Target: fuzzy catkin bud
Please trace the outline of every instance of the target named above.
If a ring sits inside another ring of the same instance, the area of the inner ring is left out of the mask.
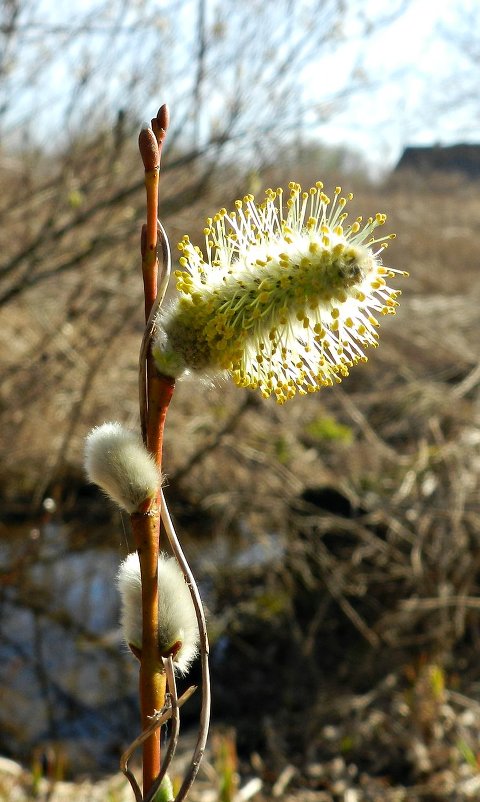
[[[127,430],[119,422],[110,422],[94,428],[86,438],[85,453],[85,469],[89,480],[96,484],[113,500],[130,514],[138,511],[143,502],[156,496],[160,483],[160,474],[153,458],[145,448],[139,437]]]
[[[198,628],[195,610],[190,593],[182,572],[174,558],[161,553],[158,562],[158,602],[159,622],[158,637],[160,654],[165,657],[172,655],[176,670],[181,674],[186,674],[198,651]],[[138,555],[135,551],[128,555],[119,568],[117,580],[122,602],[121,623],[124,640],[129,645],[140,651],[142,647],[142,614],[140,565]]]

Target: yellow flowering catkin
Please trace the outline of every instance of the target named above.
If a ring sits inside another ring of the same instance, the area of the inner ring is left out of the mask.
[[[178,376],[187,371],[207,372],[227,371],[238,386],[258,389],[265,398],[273,394],[280,403],[299,393],[305,394],[340,381],[357,362],[366,360],[364,348],[377,345],[377,314],[394,314],[400,292],[387,286],[387,280],[406,273],[383,266],[380,255],[394,235],[375,237],[374,230],[385,223],[385,215],[379,214],[363,223],[360,217],[347,226],[345,207],[352,195],[342,196],[340,187],[336,188],[332,199],[325,194],[320,181],[307,192],[302,192],[300,185],[291,182],[289,197],[285,202],[281,189],[267,190],[264,201],[257,206],[252,195],[236,202],[235,211],[228,213],[224,208],[208,220],[205,230],[206,256],[185,236],[179,244],[181,270],[176,272],[179,298],[158,320],[158,333],[153,350],[158,370],[165,375]]]

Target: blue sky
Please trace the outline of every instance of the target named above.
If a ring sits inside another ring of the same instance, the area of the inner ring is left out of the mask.
[[[360,40],[353,49],[349,44],[331,58],[330,74],[346,72],[358,56],[365,72],[374,83],[373,87],[353,98],[342,112],[318,133],[329,143],[341,142],[358,147],[370,162],[381,165],[394,163],[406,144],[449,144],[460,141],[480,141],[480,106],[470,102],[470,83],[476,85],[478,74],[475,64],[463,55],[456,40],[463,25],[478,7],[478,3],[459,0],[437,3],[427,0],[412,0],[407,9],[393,24],[373,34],[369,40]],[[366,4],[367,11],[375,15],[377,7],[384,10],[386,4],[374,1]],[[478,93],[471,91],[473,102]]]
[[[329,54],[321,50],[317,61],[310,62],[297,77],[303,137],[333,145],[340,144],[358,150],[374,170],[392,166],[406,144],[450,143],[457,141],[480,141],[479,109],[475,106],[478,65],[463,56],[457,42],[459,31],[475,19],[480,23],[478,0],[447,0],[439,4],[428,0],[365,0],[360,6],[367,19],[375,20],[406,2],[406,10],[393,21],[366,37],[355,15],[347,14],[343,25],[350,39]],[[158,53],[158,70],[151,75],[149,88],[130,90],[129,101],[134,112],[143,118],[151,116],[152,109],[143,107],[160,92],[159,103],[172,98],[163,97],[164,87],[172,87],[177,111],[182,105],[176,101],[183,93],[188,96],[188,82],[195,78],[189,66],[190,53],[197,45],[194,36],[198,0],[148,0],[149,20],[135,16],[137,3],[131,6],[112,3],[110,16],[103,0],[75,0],[61,7],[52,0],[40,0],[34,7],[34,18],[52,25],[78,25],[87,16],[95,32],[77,37],[73,44],[65,37],[41,39],[41,33],[33,31],[26,36],[20,70],[31,71],[31,79],[11,112],[11,131],[18,127],[33,108],[37,116],[37,130],[48,140],[50,127],[61,107],[62,96],[68,97],[72,75],[77,77],[88,47],[105,51],[106,38],[100,29],[120,23],[126,30],[132,19],[150,32],[164,23],[166,10],[173,13],[178,30],[172,32],[172,60],[177,66],[177,78],[162,79],[164,53]],[[123,32],[115,40],[122,56],[112,52],[108,75],[110,83],[105,92],[106,104],[113,93],[112,110],[119,109],[115,93],[130,81],[134,64],[143,81],[149,65],[142,61],[142,31]],[[222,94],[229,87],[222,70],[217,66],[218,88],[204,99],[210,119],[223,113]],[[339,102],[338,97],[347,86],[353,68],[365,75],[365,88]],[[270,12],[275,15],[277,0],[263,0],[261,13],[253,0],[249,0],[248,8],[265,22]],[[293,4],[300,23],[313,13],[317,0],[298,0]],[[51,68],[40,77],[35,52],[40,40],[44,54],[53,59]],[[209,24],[222,10],[221,0],[207,0]],[[334,112],[319,126],[317,113],[319,106],[327,109],[330,97]],[[354,3],[346,1],[346,7],[350,12]],[[249,90],[254,101],[255,89],[253,85]],[[89,65],[95,71],[95,55]],[[270,114],[275,116],[274,102]]]

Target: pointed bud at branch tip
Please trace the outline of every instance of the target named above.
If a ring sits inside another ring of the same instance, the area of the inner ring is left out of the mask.
[[[175,559],[160,553],[158,561],[158,644],[160,654],[164,657],[172,656],[177,673],[183,674],[187,672],[192,661],[198,653],[198,628],[195,610],[190,593],[183,574]],[[137,551],[128,555],[119,568],[117,579],[122,603],[121,624],[124,639],[136,656],[142,653],[142,602],[140,565]]]
[[[163,136],[160,138],[164,139],[169,126],[170,121],[170,117],[169,110],[167,104],[163,104],[159,109],[155,120],[158,130],[163,132]]]
[[[138,140],[139,148],[143,163],[146,171],[158,169],[160,164],[160,159],[157,139],[151,127],[143,127],[140,132]]]
[[[157,113],[157,120],[160,127],[166,131],[168,129],[170,121],[170,116],[169,109],[167,104],[162,104]]]
[[[137,435],[127,430],[118,422],[104,424],[93,429],[86,438],[85,451],[85,470],[90,481],[98,485],[109,497],[130,514],[148,511],[155,500],[161,483],[161,477],[153,456],[149,453]]]

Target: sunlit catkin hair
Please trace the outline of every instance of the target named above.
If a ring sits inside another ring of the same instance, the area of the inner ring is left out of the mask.
[[[187,235],[179,242],[181,270],[176,273],[179,298],[158,316],[158,332],[153,351],[158,370],[164,375],[179,376],[185,371],[204,372],[227,371],[238,386],[258,389],[265,398],[273,393],[280,404],[298,393],[305,394],[340,381],[358,361],[366,361],[364,348],[377,345],[377,314],[395,313],[399,292],[388,287],[386,280],[405,273],[384,267],[379,255],[393,235],[374,236],[375,229],[384,224],[386,217],[380,213],[363,223],[360,217],[347,226],[345,207],[352,195],[342,196],[340,187],[336,188],[332,199],[325,194],[320,181],[306,193],[297,183],[291,183],[289,197],[285,200],[281,189],[267,190],[265,200],[257,205],[251,195],[237,202],[233,213],[222,209],[212,218],[208,218],[205,230],[206,254],[191,244]]]
[[[160,485],[160,475],[154,460],[144,446],[139,437],[126,429],[118,422],[111,422],[95,427],[86,438],[85,451],[85,469],[89,480],[95,483],[112,499],[130,514],[136,512],[142,503],[156,496]]]
[[[158,601],[159,623],[158,634],[160,654],[165,657],[172,655],[176,670],[181,674],[186,674],[198,651],[198,628],[195,610],[190,593],[182,572],[174,558],[161,554],[158,561]],[[137,650],[141,650],[142,642],[141,579],[138,555],[134,551],[121,563],[118,573],[118,585],[121,597],[121,625],[125,642]]]

